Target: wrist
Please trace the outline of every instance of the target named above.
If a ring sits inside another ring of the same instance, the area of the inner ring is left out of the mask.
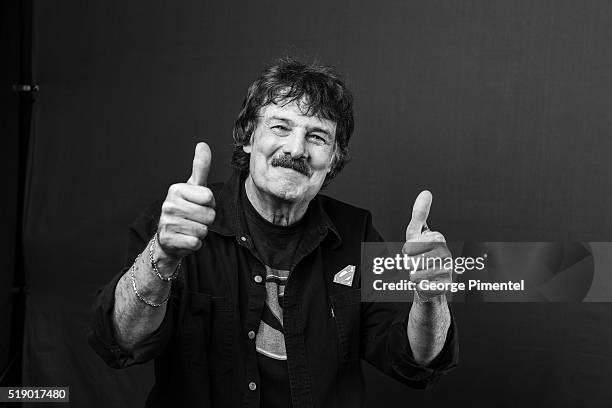
[[[181,258],[170,255],[164,251],[159,242],[158,235],[156,232],[148,245],[148,257],[149,265],[155,275],[160,279],[167,282],[176,279],[181,269]]]
[[[176,267],[181,260],[181,258],[171,255],[165,252],[158,243],[154,249],[154,260],[158,268],[162,274],[167,275],[171,275],[176,268]]]
[[[129,275],[130,280],[133,293],[140,301],[154,307],[158,307],[162,305],[168,300],[172,286],[171,283],[161,282],[159,279],[151,269],[148,258],[148,247],[144,252],[138,255],[134,263],[126,275]]]
[[[444,292],[436,295],[430,296],[423,294],[419,291],[415,290],[414,294],[413,303],[424,304],[439,305],[446,303],[446,297]]]

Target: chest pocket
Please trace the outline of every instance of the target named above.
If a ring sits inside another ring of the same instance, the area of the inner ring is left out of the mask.
[[[198,371],[208,371],[211,375],[211,380],[215,380],[225,376],[231,376],[232,362],[232,339],[233,307],[223,297],[215,297],[208,294],[196,292],[187,292],[187,303],[183,323],[181,337],[181,354],[185,368]]]
[[[360,344],[361,300],[361,293],[360,289],[350,289],[330,295],[330,301],[332,309],[332,318],[334,319],[337,331],[338,339],[339,358],[341,362],[348,362],[358,360],[360,355]]]

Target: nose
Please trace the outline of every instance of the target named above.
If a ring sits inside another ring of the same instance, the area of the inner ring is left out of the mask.
[[[306,140],[306,132],[301,129],[294,129],[291,134],[284,138],[283,153],[291,155],[292,158],[300,158],[306,155],[306,148],[305,144]]]

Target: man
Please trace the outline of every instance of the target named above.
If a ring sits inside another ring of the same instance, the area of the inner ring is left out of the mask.
[[[359,406],[363,400],[362,358],[407,385],[423,388],[457,363],[456,330],[443,292],[421,291],[412,304],[361,303],[359,267],[349,282],[335,283],[334,276],[348,265],[359,265],[362,242],[383,240],[372,225],[370,213],[319,194],[320,190],[336,176],[348,159],[348,142],[353,130],[352,96],[332,69],[285,59],[267,70],[251,85],[234,127],[233,176],[224,184],[207,185],[212,153],[204,142],[196,145],[191,177],[186,182],[172,185],[163,204],[156,203],[131,226],[129,264],[98,295],[90,343],[109,365],[118,368],[155,359],[155,382],[146,406],[350,407]],[[426,223],[432,196],[426,191],[417,196],[403,251],[412,255],[450,256],[441,234],[427,230]],[[449,271],[419,270],[412,275],[413,280],[450,281]]]

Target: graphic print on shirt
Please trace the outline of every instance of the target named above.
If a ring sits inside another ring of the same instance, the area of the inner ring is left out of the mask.
[[[266,278],[265,282],[266,288],[266,300],[264,306],[256,340],[256,350],[263,355],[278,360],[286,360],[287,356],[285,346],[283,324],[283,315],[282,302],[285,287],[289,274],[289,270],[280,270],[272,268],[266,265]]]

